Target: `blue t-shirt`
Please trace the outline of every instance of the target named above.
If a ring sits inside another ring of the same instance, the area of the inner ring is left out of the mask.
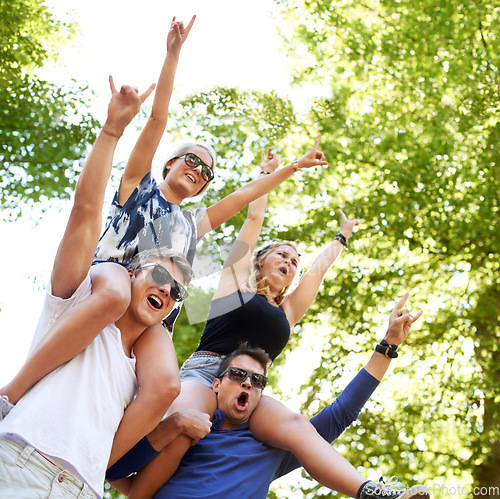
[[[175,474],[155,495],[155,499],[217,499],[237,496],[240,499],[266,498],[270,484],[274,480],[301,466],[293,454],[284,450],[268,446],[257,440],[246,423],[231,430],[219,429],[226,417],[222,411],[216,410],[211,431],[185,454]],[[357,418],[362,408],[380,382],[363,368],[333,403],[323,410],[310,421],[325,440],[332,442]],[[150,446],[141,444],[143,450],[142,457],[136,448],[131,450],[141,467],[157,454]],[[108,471],[108,480],[115,480],[129,474],[133,469],[119,471],[120,461]]]
[[[129,263],[138,252],[156,247],[168,247],[184,255],[191,265],[194,258],[197,241],[197,229],[206,212],[205,208],[181,210],[179,206],[168,202],[152,177],[148,172],[122,207],[118,201],[118,192],[116,192],[109,211],[104,231],[100,238],[94,258],[96,262],[107,261]]]

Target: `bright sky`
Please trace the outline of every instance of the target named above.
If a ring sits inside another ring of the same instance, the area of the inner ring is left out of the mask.
[[[108,74],[113,74],[116,84],[131,83],[143,89],[155,82],[165,54],[166,35],[173,16],[187,23],[193,14],[198,15],[193,29],[182,50],[173,99],[218,85],[265,90],[275,89],[289,96],[287,63],[284,55],[280,51],[276,25],[271,15],[272,0],[258,0],[248,3],[220,0],[209,2],[198,0],[185,0],[176,3],[154,0],[144,0],[140,3],[127,0],[113,1],[46,0],[61,17],[70,9],[77,14],[83,32],[75,44],[63,50],[62,57],[65,67],[48,69],[43,75],[63,85],[70,74],[81,83],[87,81],[96,94],[93,111],[100,120],[104,117],[109,95]],[[20,367],[26,356],[41,307],[43,292],[67,218],[67,204],[53,200],[51,209],[40,219],[39,212],[12,223],[0,223],[0,229],[4,243],[0,248],[0,256],[4,264],[0,286],[0,343],[2,350],[0,365],[0,386],[6,383]],[[126,159],[136,135],[132,132],[131,136],[124,135],[114,160]],[[57,208],[66,207],[61,214]]]
[[[277,23],[271,16],[272,0],[254,0],[250,2],[237,2],[233,0],[184,0],[175,3],[158,0],[131,1],[127,0],[46,0],[62,17],[67,10],[76,11],[83,33],[75,44],[61,51],[65,68],[50,68],[43,75],[61,85],[72,75],[80,83],[87,82],[97,95],[92,107],[94,115],[100,119],[104,117],[109,96],[108,75],[113,74],[116,84],[129,83],[144,89],[156,80],[165,54],[166,35],[173,16],[187,23],[193,14],[198,15],[192,31],[182,50],[173,99],[174,106],[180,97],[219,85],[266,91],[273,89],[292,98],[297,103],[307,92],[289,89],[287,62],[279,47],[280,40],[276,32]],[[0,386],[9,381],[24,361],[40,311],[46,283],[68,214],[68,204],[53,200],[52,207],[42,217],[36,212],[13,223],[0,223],[3,243],[0,247],[0,256],[3,266],[0,287]],[[294,394],[317,362],[312,353],[320,351],[323,338],[319,335],[308,335],[310,343],[293,352],[287,364],[288,369],[280,388]],[[123,138],[114,160],[125,160],[135,139],[133,134]],[[294,362],[294,357],[307,356]]]
[[[48,69],[43,76],[63,85],[69,76],[75,77],[80,84],[86,80],[97,95],[92,107],[94,115],[100,119],[104,117],[109,96],[108,75],[113,74],[116,84],[129,83],[144,89],[156,80],[165,54],[166,35],[173,16],[187,23],[193,14],[198,15],[193,29],[182,50],[173,99],[173,104],[183,96],[219,85],[266,91],[273,89],[296,99],[303,95],[300,91],[290,90],[286,57],[279,50],[280,41],[276,31],[276,24],[271,15],[272,0],[254,0],[250,2],[236,2],[232,0],[185,0],[174,3],[157,0],[132,1],[128,0],[46,0],[62,17],[67,10],[76,11],[83,33],[74,46],[63,49],[62,56],[65,67]],[[0,286],[0,387],[8,382],[23,363],[28,350],[41,307],[46,283],[68,214],[67,203],[60,203],[55,200],[50,203],[54,208],[47,211],[42,217],[36,212],[13,223],[0,223],[0,231],[4,244],[0,245],[0,257],[4,264]],[[307,363],[301,362],[301,369],[295,369],[285,376],[289,391],[294,394],[308,374]],[[125,160],[136,137],[123,138],[114,160]],[[294,480],[301,480],[298,471]],[[312,350],[306,346],[301,352]]]

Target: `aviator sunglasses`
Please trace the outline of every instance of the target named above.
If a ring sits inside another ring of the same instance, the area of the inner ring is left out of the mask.
[[[202,167],[202,178],[207,182],[211,181],[214,177],[214,173],[213,169],[201,160],[196,154],[192,153],[185,153],[172,159],[177,159],[183,157],[186,164],[190,167],[195,168],[201,165]]]
[[[223,371],[219,377],[221,380],[226,373],[229,379],[236,382],[241,383],[245,381],[249,376],[251,384],[254,388],[263,390],[267,384],[268,379],[265,375],[252,372],[241,368],[233,367],[229,367]]]
[[[156,263],[147,264],[143,265],[138,269],[152,267],[151,276],[153,280],[157,285],[162,286],[169,284],[170,286],[170,295],[175,302],[180,302],[187,298],[188,294],[186,290],[183,285],[178,282],[164,267]]]

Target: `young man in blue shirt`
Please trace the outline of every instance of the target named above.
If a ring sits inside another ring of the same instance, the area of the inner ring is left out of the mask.
[[[229,498],[237,495],[241,498],[266,498],[271,481],[301,466],[292,454],[284,450],[267,446],[256,439],[249,429],[248,421],[259,401],[266,382],[266,367],[269,359],[264,351],[243,345],[225,360],[213,385],[218,401],[218,408],[213,418],[211,431],[186,453],[176,473],[160,489],[154,497],[158,499],[170,498],[183,499]],[[405,339],[413,322],[420,316],[421,311],[413,317],[403,307],[408,295],[406,294],[396,306],[389,319],[389,325],[386,335],[367,364],[351,382],[337,399],[310,421],[327,441],[332,442],[354,421],[388,369],[392,358],[397,357],[396,349]],[[360,499],[395,498],[406,499],[431,497],[427,487],[418,485],[406,490],[393,488],[367,480],[360,486],[353,483],[353,491],[344,491]],[[189,411],[182,422],[183,415],[165,419],[159,431],[149,435],[142,452],[146,462],[158,453],[153,448],[161,448],[180,433],[186,433],[193,414]],[[150,497],[155,491],[146,491],[142,485],[139,491],[133,477],[112,483],[131,497]],[[142,483],[157,480],[159,461],[156,466],[149,466],[140,471]],[[108,472],[108,480],[115,480],[125,475],[125,469],[111,468]],[[203,426],[203,416],[200,416],[199,426]],[[207,420],[206,432],[210,428]]]

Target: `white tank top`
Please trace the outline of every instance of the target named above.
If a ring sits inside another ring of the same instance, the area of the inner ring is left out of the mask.
[[[104,478],[114,436],[126,408],[132,401],[137,390],[137,381],[135,371],[135,358],[128,358],[123,351],[120,330],[113,324],[104,329],[90,345],[80,354],[42,379],[18,402],[6,418],[0,424],[0,435],[8,438],[21,439],[34,447],[60,467],[74,473],[90,486],[99,496],[103,495]],[[44,337],[53,322],[67,309],[87,297],[92,289],[88,275],[73,296],[66,300],[47,294],[31,349]]]

